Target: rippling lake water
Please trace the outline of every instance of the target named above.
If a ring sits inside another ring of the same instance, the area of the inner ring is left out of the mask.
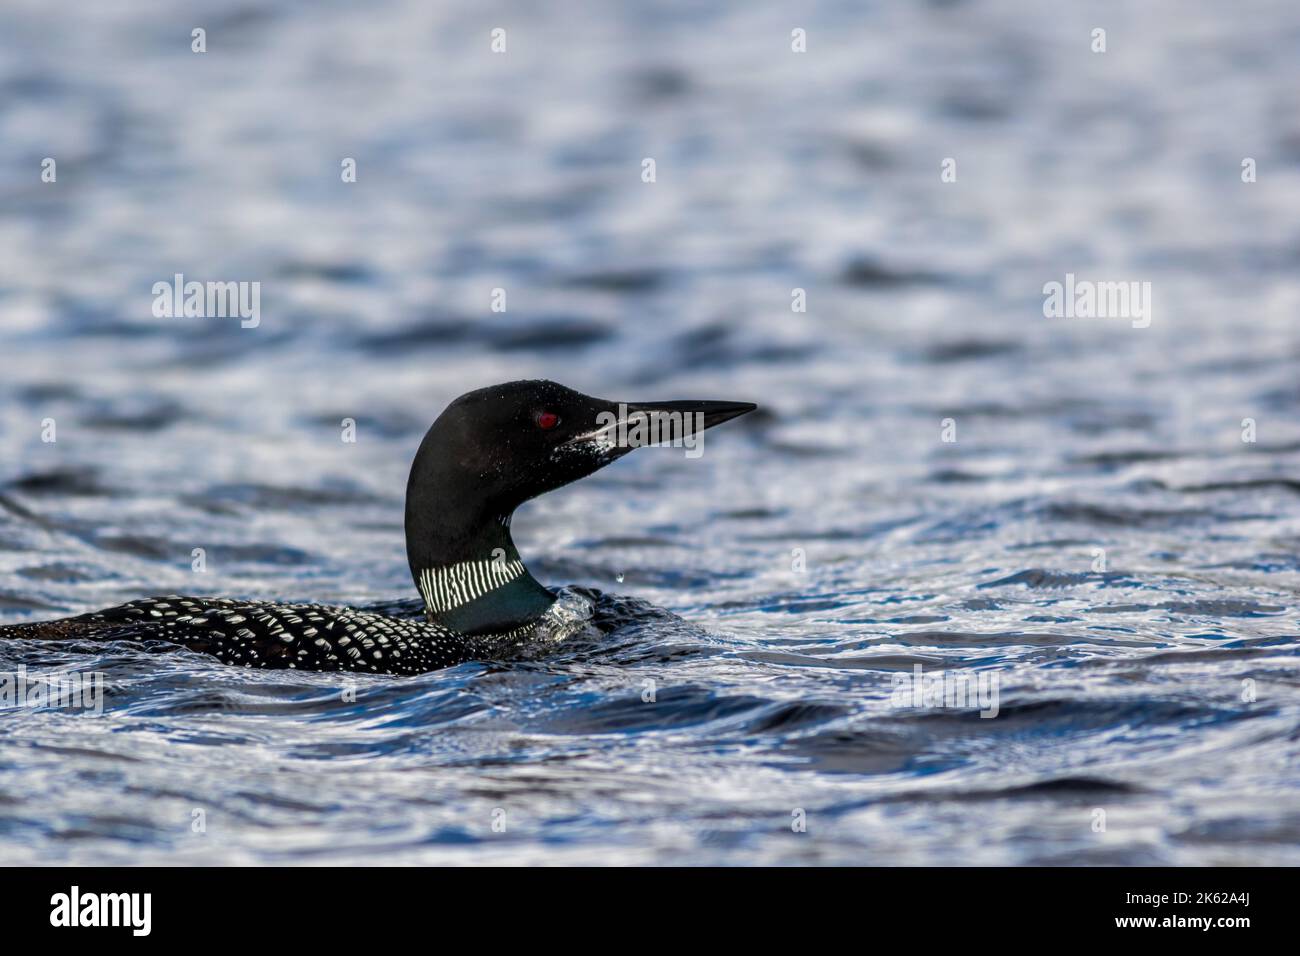
[[[416,608],[401,535],[405,474],[425,427],[460,392],[498,381],[542,376],[611,399],[708,398],[758,401],[761,411],[708,434],[702,458],[649,449],[521,510],[514,535],[533,573],[591,610],[600,631],[545,651],[406,678],[356,676],[345,700],[340,675],[236,670],[186,650],[0,641],[0,673],[102,672],[103,714],[34,707],[0,709],[0,862],[13,863],[1300,864],[1300,86],[1300,9],[1293,4],[940,2],[745,4],[707,13],[692,5],[286,3],[85,3],[73,15],[36,2],[6,3],[0,20],[0,623],[45,619],[170,592]],[[185,278],[261,282],[261,321],[154,318],[152,284]],[[1152,320],[1045,318],[1043,286],[1067,278],[1150,282]],[[900,706],[893,689],[916,668],[997,682],[998,709]],[[490,52],[494,27],[507,29],[507,53]],[[192,28],[206,29],[207,53],[191,53]]]

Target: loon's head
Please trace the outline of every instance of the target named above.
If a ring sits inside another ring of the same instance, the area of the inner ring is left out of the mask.
[[[415,457],[407,485],[406,528],[408,560],[430,616],[465,631],[486,630],[546,609],[553,597],[524,571],[509,534],[510,517],[521,503],[597,471],[643,443],[698,442],[699,432],[757,408],[751,403],[705,401],[622,403],[596,399],[550,381],[519,381],[472,391],[453,401],[430,427]]]

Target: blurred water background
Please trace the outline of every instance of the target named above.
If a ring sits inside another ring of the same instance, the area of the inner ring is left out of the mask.
[[[405,471],[426,426],[456,394],[497,381],[543,376],[611,399],[712,398],[759,401],[763,411],[709,434],[702,459],[646,450],[520,511],[515,539],[539,580],[597,589],[610,633],[525,660],[470,664],[413,678],[357,676],[357,701],[341,701],[338,675],[234,670],[190,652],[3,642],[0,670],[103,672],[108,696],[102,716],[39,707],[0,710],[0,863],[513,863],[1300,864],[1300,620],[1295,599],[1300,577],[1300,6],[1281,2],[944,2],[656,4],[85,2],[8,1],[0,15],[0,621],[40,620],[167,592],[413,607],[401,529]],[[151,286],[180,272],[188,279],[261,282],[261,322],[153,317]],[[1042,288],[1067,276],[1151,282],[1152,321],[1044,318]],[[892,679],[916,666],[999,677],[1000,712],[891,706]],[[207,30],[207,53],[190,52],[194,27]],[[40,182],[43,158],[57,160],[57,182]],[[356,419],[357,442],[340,441],[342,419]]]

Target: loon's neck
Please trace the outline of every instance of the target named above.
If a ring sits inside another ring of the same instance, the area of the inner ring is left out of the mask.
[[[406,521],[408,559],[413,578],[425,604],[426,619],[465,634],[504,633],[539,619],[556,600],[553,594],[529,574],[510,536],[510,515],[476,517],[454,509],[412,515],[409,493]]]

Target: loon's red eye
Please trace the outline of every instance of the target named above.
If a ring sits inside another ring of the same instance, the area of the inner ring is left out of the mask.
[[[548,430],[557,426],[560,420],[558,415],[552,412],[546,411],[542,411],[537,416],[536,420],[538,425],[541,429]]]

